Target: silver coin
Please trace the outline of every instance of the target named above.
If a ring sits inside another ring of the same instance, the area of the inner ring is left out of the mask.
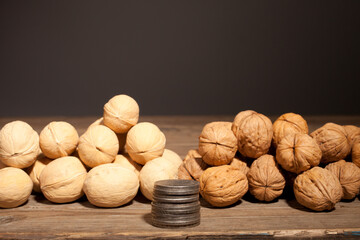
[[[187,219],[171,220],[167,220],[156,218],[152,218],[152,224],[157,227],[165,227],[163,228],[172,227],[176,227],[195,226],[199,224],[200,224],[200,216],[199,218]]]
[[[196,213],[200,211],[200,206],[197,206],[197,207],[181,209],[182,208],[172,209],[168,209],[156,207],[152,207],[152,208],[151,212],[158,215],[165,214],[181,215],[186,214]]]
[[[161,196],[153,195],[153,202],[171,203],[184,203],[197,202],[199,199],[199,194],[193,194],[194,195],[175,196],[177,195]]]
[[[197,194],[199,193],[199,189],[198,188],[190,189],[185,188],[183,189],[176,189],[178,188],[170,189],[171,188],[166,189],[158,188],[154,188],[153,194],[156,195],[160,196],[177,195],[188,195]]]
[[[162,180],[155,182],[154,189],[154,190],[158,191],[163,192],[167,195],[173,195],[171,194],[177,195],[181,195],[194,194],[199,192],[199,182],[192,180],[173,179],[169,179],[167,180]]]
[[[178,221],[183,220],[187,220],[200,218],[200,212],[191,213],[187,214],[171,214],[167,213],[165,214],[159,213],[155,213],[151,212],[152,218],[156,218],[158,220],[170,221],[171,220]]]

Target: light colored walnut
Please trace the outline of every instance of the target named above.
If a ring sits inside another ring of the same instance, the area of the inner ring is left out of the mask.
[[[276,164],[274,157],[267,154],[260,157],[253,162],[248,173],[249,189],[251,194],[256,198],[261,201],[271,201],[280,196],[282,193],[285,186],[285,179]]]
[[[34,164],[28,168],[26,170],[30,177],[33,182],[33,190],[40,193],[41,192],[39,178],[43,169],[53,160],[48,158],[42,153],[40,154],[39,154]]]
[[[329,164],[325,167],[328,170],[336,176],[339,180],[342,187],[343,193],[343,199],[351,199],[355,198],[355,196],[359,194],[360,188],[360,168],[355,165],[355,164],[351,162],[347,162],[344,160],[340,160],[340,161]]]
[[[211,167],[205,170],[201,176],[200,181],[200,193],[203,198],[209,203],[213,206],[219,207],[223,207],[228,206],[235,203],[241,199],[243,195],[247,192],[248,188],[248,181],[246,177],[242,172],[235,168],[229,165],[223,165],[221,166]]]
[[[0,132],[0,160],[7,166],[19,168],[25,168],[31,166],[35,162],[36,158],[40,151],[39,144],[39,138],[38,134],[30,125],[25,122],[21,121],[15,121],[5,124]]]
[[[173,179],[178,179],[178,171],[180,164],[177,162],[171,161],[163,157],[160,157],[147,162],[142,168],[140,172],[140,189],[142,193],[147,199],[152,200],[153,198],[153,193],[155,182],[160,180]]]
[[[264,115],[251,110],[246,110],[248,111],[243,111],[237,114],[233,122],[232,126],[232,130],[237,138],[238,142],[238,150],[243,156],[253,158],[257,158],[267,153],[269,150],[271,144],[273,133],[272,125],[271,120]]]
[[[299,133],[309,134],[308,133],[308,126],[306,121],[301,115],[293,113],[286,113],[282,115],[274,122],[273,127],[273,142],[275,146],[276,147],[280,142],[283,138],[290,134]]]
[[[75,128],[70,124],[66,122],[62,121],[54,121],[45,126],[44,129],[41,131],[39,139],[40,147],[44,155],[49,158],[54,159],[62,157],[71,155],[75,150],[77,146],[79,141],[79,137],[77,132]]]
[[[112,98],[104,105],[104,109],[103,122],[106,126],[113,130],[116,133],[124,133],[128,132],[130,128],[137,124],[139,117],[139,107],[137,103],[134,99],[129,96],[123,94],[121,95],[117,95]]]
[[[154,124],[147,122],[138,123],[138,124],[131,128],[127,135],[126,144],[126,149],[129,154],[133,160],[142,165],[154,159],[162,156],[165,148],[166,140],[165,136],[161,130]]]
[[[84,183],[83,189],[90,203],[96,206],[101,207],[118,207],[127,203],[131,201],[136,195],[138,191],[139,185],[139,180],[137,176],[134,171],[125,168],[118,164],[112,163],[108,163],[110,164],[105,164],[95,167],[89,171],[85,180]]]
[[[124,146],[125,148],[127,133],[116,133],[119,143],[119,154],[120,152],[124,153],[125,151]],[[89,129],[91,127],[101,125],[105,126],[105,125],[103,121],[103,117],[102,117],[98,119],[91,124],[88,128]]]
[[[342,188],[339,180],[336,176],[326,169],[318,167],[313,168],[304,172],[296,177],[294,184],[294,193],[297,201],[302,205],[308,208],[313,210],[318,211],[330,210],[334,208],[336,203],[340,201],[342,196]]]
[[[116,134],[112,130],[107,127],[102,125],[90,127],[80,138],[78,148],[78,153],[82,162],[91,168],[99,165],[113,162],[119,150],[119,143]]]
[[[224,165],[230,163],[234,157],[237,151],[237,139],[231,129],[232,123],[230,122],[213,122],[205,125],[203,129],[199,138],[199,152],[205,162],[210,165],[215,166]]]
[[[127,154],[118,154],[115,159],[113,163],[119,164],[119,165],[132,171],[139,177],[140,171],[142,167],[143,166],[139,164],[132,160],[130,156]]]
[[[54,160],[47,165],[43,170],[40,175],[39,181],[41,190],[44,195],[49,201],[57,203],[65,203],[74,201],[80,198],[83,194],[82,187],[87,174],[85,166],[82,163],[78,158],[71,156],[67,156]]]
[[[29,176],[22,170],[17,168],[11,167],[6,167],[1,169],[0,170],[0,208],[13,208],[19,206],[27,201],[31,193],[33,187],[33,183]]]
[[[316,141],[307,134],[297,133],[285,136],[280,142],[276,150],[276,159],[279,164],[286,170],[298,174],[311,168],[312,167],[319,165],[322,156],[322,152]]]
[[[311,136],[315,139],[319,146],[322,152],[322,156],[321,163],[328,163],[337,161],[343,159],[350,153],[351,147],[344,127],[337,124],[332,123],[328,123],[311,133]]]

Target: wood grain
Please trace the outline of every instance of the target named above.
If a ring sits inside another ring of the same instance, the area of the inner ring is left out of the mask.
[[[170,229],[156,228],[151,225],[150,202],[140,194],[131,202],[125,206],[110,209],[93,207],[84,197],[77,201],[69,204],[55,204],[48,201],[41,195],[33,194],[28,202],[18,208],[10,209],[0,209],[0,239],[75,239],[79,238],[94,239],[130,239],[141,238],[145,239],[162,238],[187,239],[265,238],[282,237],[317,237],[325,239],[340,238],[353,238],[360,235],[360,204],[359,197],[349,202],[341,202],[337,204],[335,210],[327,212],[313,212],[299,205],[291,194],[285,195],[276,201],[269,203],[260,203],[248,194],[239,202],[233,206],[225,208],[212,208],[205,201],[201,200],[201,225],[189,228]],[[233,116],[144,116],[139,121],[149,121],[158,125],[164,132],[167,138],[167,148],[174,150],[184,157],[189,150],[197,147],[199,134],[206,123],[213,121],[232,121]],[[49,122],[55,120],[64,120],[74,125],[81,135],[97,117],[35,117],[33,118],[0,118],[0,127],[12,120],[20,119],[29,123],[39,132]],[[327,122],[334,122],[340,124],[347,124],[360,125],[360,116],[309,116],[304,118],[309,122],[310,132]],[[271,117],[274,121],[277,116]]]

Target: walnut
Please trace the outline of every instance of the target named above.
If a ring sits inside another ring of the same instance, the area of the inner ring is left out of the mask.
[[[351,146],[353,146],[354,143],[359,140],[360,142],[360,128],[356,126],[352,125],[346,125],[342,127],[344,127],[347,134],[347,137]]]
[[[39,137],[39,141],[40,147],[44,155],[50,159],[54,159],[62,157],[71,155],[75,150],[77,146],[79,141],[79,137],[77,131],[74,126],[66,122],[62,121],[55,121],[48,123],[41,132]]]
[[[113,162],[119,150],[119,143],[116,135],[111,129],[107,127],[102,125],[98,125],[89,128],[80,138],[78,148],[78,153],[82,162],[86,165],[92,168],[99,165]]]
[[[359,168],[360,166],[360,141],[359,141],[355,143],[354,144],[352,150],[352,159],[353,163],[357,165]]]
[[[306,121],[301,115],[293,113],[287,113],[282,115],[274,122],[273,127],[273,142],[276,147],[284,137],[290,134],[297,133],[301,133],[308,134],[308,126]]]
[[[246,157],[257,158],[267,153],[270,147],[273,133],[272,124],[270,119],[263,115],[251,110],[239,112],[235,118],[232,126],[232,130],[237,138],[238,142],[238,149],[241,154]]]
[[[235,157],[234,159],[233,157],[233,159],[229,165],[240,170],[240,171],[246,175],[247,175],[250,169],[249,168],[245,160]]]
[[[234,157],[237,151],[237,140],[234,134],[231,129],[232,123],[230,122],[211,122],[213,123],[206,124],[203,129],[199,138],[199,152],[204,160],[207,164],[215,166],[224,165],[230,163]]]
[[[273,156],[267,154],[260,157],[253,162],[251,166],[248,174],[249,188],[251,194],[256,198],[261,201],[271,201],[280,196],[282,193],[285,186],[285,179],[281,173],[277,165]]]
[[[339,180],[342,187],[343,193],[343,199],[353,199],[359,193],[360,189],[360,168],[358,168],[355,164],[350,162],[346,162],[345,160],[340,160],[340,161],[332,163],[326,166],[326,169],[333,173]]]
[[[37,155],[40,151],[39,142],[39,138],[38,134],[30,125],[25,122],[21,121],[15,121],[5,124],[0,132],[0,159],[5,165],[18,168],[25,168],[31,166],[36,160]]]
[[[317,211],[330,210],[334,208],[335,204],[341,200],[342,194],[342,190],[340,182],[334,174],[327,170],[319,167],[315,167],[297,176],[294,183],[294,193],[297,201],[302,205],[310,209]]]
[[[322,151],[322,157],[321,162],[325,163],[334,162],[345,158],[349,153],[351,149],[350,143],[347,138],[347,134],[345,130],[342,126],[332,123],[328,123],[311,133],[311,135],[317,142],[319,146]]]
[[[89,171],[84,182],[83,190],[87,197],[90,203],[96,206],[101,207],[118,207],[127,203],[131,201],[136,195],[138,191],[139,185],[139,181],[138,177],[135,172],[129,169],[125,168],[118,164],[109,163],[101,165],[95,167]]]
[[[147,162],[142,168],[139,175],[140,183],[140,189],[143,195],[149,200],[153,200],[153,192],[156,181],[170,179],[178,179],[178,170],[180,165],[163,157],[159,157]]]
[[[117,95],[111,98],[104,106],[103,123],[112,130],[116,133],[124,133],[128,132],[130,128],[137,124],[139,117],[139,107],[137,103],[134,99],[129,96],[123,94],[121,95]]]
[[[216,207],[223,207],[228,206],[235,203],[242,198],[243,195],[247,192],[248,188],[248,181],[245,175],[239,170],[228,165],[223,165],[221,166],[211,167],[204,171],[200,179],[200,194],[207,202]]]
[[[11,167],[5,167],[0,170],[0,208],[13,208],[17,207],[21,205],[27,201],[30,195],[33,188],[33,183],[29,176],[22,170],[17,168]]]
[[[147,122],[143,122],[137,124],[131,128],[127,135],[126,143],[125,147],[131,158],[136,162],[142,165],[154,159],[162,156],[164,151],[166,142],[166,138],[162,131],[154,124]]]
[[[202,159],[200,154],[195,150],[190,150],[184,160],[179,169],[178,175],[179,179],[186,179],[199,181],[200,178],[204,170],[206,170],[209,166],[209,165],[205,163]]]
[[[124,149],[126,141],[127,133],[116,133],[119,143],[119,154],[120,152],[124,153],[125,149]],[[95,121],[89,126],[87,130],[91,127],[101,125],[105,126],[104,124],[103,117],[100,118]]]
[[[316,141],[307,134],[300,133],[296,133],[285,136],[279,143],[276,152],[276,159],[279,164],[286,170],[298,174],[311,168],[311,167],[319,165],[321,158],[322,154],[321,150]]]
[[[71,156],[62,157],[52,161],[43,169],[39,177],[40,187],[41,190],[44,195],[49,201],[57,203],[65,203],[74,201],[80,198],[83,194],[82,188],[87,174],[86,168],[78,158]]]

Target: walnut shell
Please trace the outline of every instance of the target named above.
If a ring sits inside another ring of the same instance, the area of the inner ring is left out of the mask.
[[[347,162],[344,160],[340,160],[340,161],[329,164],[324,168],[326,169],[333,173],[339,180],[342,187],[343,193],[343,199],[353,199],[359,193],[360,189],[360,168],[355,165],[355,164],[351,162]]]
[[[294,194],[298,202],[302,205],[310,209],[317,211],[330,210],[334,208],[335,204],[341,200],[342,194],[342,190],[340,182],[334,174],[327,170],[319,167],[316,167],[304,172],[296,177],[294,184]]]
[[[238,142],[238,150],[242,155],[246,157],[257,158],[267,153],[269,150],[271,144],[273,133],[272,125],[271,120],[262,114],[256,112],[251,110],[246,110],[248,111],[243,111],[237,114],[232,125],[232,130],[237,138]]]
[[[119,164],[119,165],[132,171],[139,177],[140,172],[142,167],[143,166],[139,164],[132,160],[130,156],[127,154],[121,154],[117,155],[113,163]]]
[[[346,125],[342,127],[344,127],[347,134],[348,139],[351,146],[353,146],[353,145],[356,141],[360,141],[360,128],[356,126],[352,125]]]
[[[290,134],[299,133],[309,134],[308,133],[308,126],[306,121],[301,115],[293,113],[286,113],[282,115],[274,122],[273,127],[273,142],[275,146],[276,147],[284,137]]]
[[[116,133],[119,143],[119,152],[123,152],[124,150],[125,145],[126,141],[127,133]],[[91,127],[101,125],[105,126],[105,125],[103,121],[103,117],[102,117],[98,119],[91,124],[88,128],[89,129]]]
[[[235,203],[243,197],[248,189],[248,181],[245,175],[239,170],[228,165],[221,165],[223,166],[211,167],[205,170],[201,176],[200,181],[200,193],[203,198],[209,203],[213,206],[219,207],[223,207],[228,206]]]
[[[274,157],[267,154],[260,157],[253,162],[248,173],[249,189],[251,194],[257,199],[261,201],[271,201],[280,196],[282,193],[285,186],[285,179],[276,164]]]
[[[352,150],[352,162],[358,166],[359,168],[360,166],[360,141],[355,143],[354,144]]]
[[[180,165],[184,162],[183,161],[179,155],[175,152],[169,149],[164,149],[164,151],[162,157],[170,161],[174,162],[174,164]]]
[[[321,158],[322,154],[321,150],[316,141],[307,134],[300,133],[296,133],[285,136],[278,145],[276,152],[276,159],[279,164],[286,170],[298,174],[311,168],[312,167],[319,165]]]
[[[236,157],[234,158],[233,159],[229,165],[233,167],[238,169],[247,176],[248,173],[250,169],[247,164],[246,161]]]
[[[140,164],[144,165],[145,163],[154,159],[162,156],[165,148],[166,140],[165,136],[161,130],[154,124],[147,122],[143,122],[136,125],[128,132],[126,142],[126,149],[129,154],[133,160]]]
[[[230,122],[213,122],[205,125],[203,129],[199,138],[199,152],[203,159],[207,164],[215,166],[224,165],[230,163],[234,157],[237,151],[237,139],[231,129],[232,123]]]
[[[53,160],[48,158],[42,153],[40,154],[39,154],[34,164],[28,168],[26,170],[30,177],[33,182],[33,190],[40,193],[41,192],[39,178],[43,169]]]
[[[82,188],[86,177],[87,172],[85,167],[79,159],[75,157],[71,156],[62,157],[52,161],[44,168],[40,175],[39,181],[41,190],[44,195],[49,201],[57,203],[65,203],[74,201],[80,198],[83,194]]]
[[[178,173],[179,165],[174,163],[174,162],[162,157],[159,157],[148,162],[143,166],[140,172],[140,189],[142,193],[147,199],[152,200],[153,198],[153,193],[155,182],[160,180],[173,179],[177,179]]]
[[[39,141],[40,147],[44,155],[49,158],[54,159],[62,157],[71,155],[75,150],[77,146],[79,141],[79,137],[77,132],[75,128],[70,124],[66,122],[62,121],[54,121],[45,126],[41,132],[39,137]]]
[[[134,99],[129,96],[123,94],[115,96],[108,101],[104,106],[103,123],[112,130],[116,133],[125,133],[129,131],[131,127],[137,124],[139,117],[139,107],[137,103]]]
[[[26,202],[30,195],[33,188],[33,183],[29,176],[22,170],[17,168],[11,167],[5,167],[0,170],[0,208],[12,208],[17,207]]]
[[[204,170],[206,170],[209,166],[209,165],[205,163],[202,159],[200,154],[195,150],[190,150],[184,160],[179,169],[178,175],[179,179],[186,179],[199,181],[200,178]]]
[[[21,121],[13,121],[4,125],[0,132],[0,159],[5,165],[18,168],[25,168],[31,166],[35,161],[37,156],[40,151],[39,144],[39,138],[38,134],[30,125],[25,122]]]
[[[321,162],[324,163],[334,162],[344,158],[350,153],[351,147],[347,137],[347,134],[345,130],[342,126],[332,123],[328,123],[323,126],[310,134],[317,142],[322,152],[322,157]]]
[[[78,147],[78,151],[81,161],[86,165],[92,168],[99,165],[113,162],[118,152],[119,148],[119,143],[115,133],[107,127],[102,125],[90,127],[80,138]]]
[[[95,167],[89,171],[84,182],[83,190],[87,197],[90,203],[96,206],[101,207],[117,207],[125,204],[131,201],[136,195],[138,191],[139,185],[139,180],[137,175],[133,171],[123,167],[121,165],[112,163],[108,163]]]

